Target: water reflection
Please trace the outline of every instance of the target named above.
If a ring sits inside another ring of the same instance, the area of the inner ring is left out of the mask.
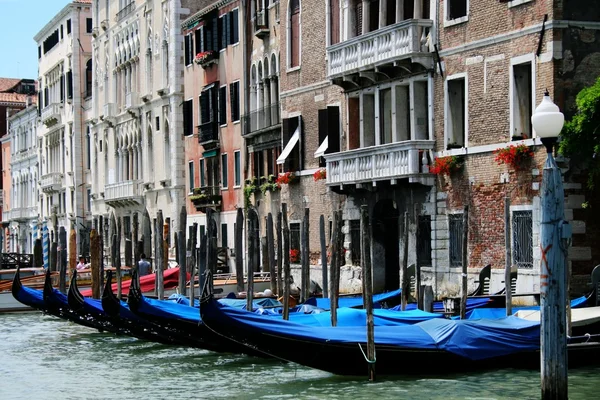
[[[443,378],[383,378],[374,383],[368,383],[365,379],[341,377],[292,364],[231,354],[218,354],[198,349],[163,345],[99,332],[37,313],[0,314],[0,399],[269,399],[340,399],[344,400],[429,399],[449,400],[458,399],[536,399],[540,397],[539,373],[535,371],[503,370],[467,375],[451,375],[452,366],[448,366],[449,375]],[[569,375],[570,399],[588,399],[597,397],[597,387],[600,382],[600,367],[573,371]]]

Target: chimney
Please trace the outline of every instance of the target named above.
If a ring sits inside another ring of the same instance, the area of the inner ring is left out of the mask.
[[[30,107],[32,104],[32,97],[31,95],[27,95],[26,100],[26,108]]]

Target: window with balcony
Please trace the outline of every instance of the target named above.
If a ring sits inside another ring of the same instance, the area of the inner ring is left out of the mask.
[[[533,235],[532,210],[512,211],[512,252],[513,264],[517,265],[518,268],[533,268]]]
[[[531,116],[534,108],[534,91],[532,65],[531,61],[519,64],[512,65],[511,80],[511,90],[512,94],[510,99],[512,119],[511,120],[511,132],[512,140],[519,140],[532,138]]]
[[[206,186],[205,167],[205,161],[204,159],[200,159],[199,162],[199,181],[200,187],[204,187]]]
[[[198,54],[204,51],[204,38],[203,31],[204,27],[200,25],[194,32],[194,34],[195,54]]]
[[[218,140],[218,129],[217,124],[219,119],[218,94],[218,83],[211,84],[201,92],[200,99],[200,128],[199,143]]]
[[[289,6],[288,41],[288,67],[291,68],[299,67],[300,65],[301,30],[300,21],[300,0],[290,0]]]
[[[468,114],[467,103],[467,83],[465,74],[460,74],[453,77],[449,77],[446,83],[446,94],[445,107],[446,111],[445,120],[446,148],[452,149],[465,147],[466,143]]]
[[[45,55],[48,52],[58,44],[59,40],[59,30],[57,29],[44,40],[43,45],[43,51]],[[68,22],[69,23],[70,19]]]

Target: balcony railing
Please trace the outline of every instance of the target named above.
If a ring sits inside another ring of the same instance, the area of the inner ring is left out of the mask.
[[[219,142],[219,131],[216,120],[211,122],[207,122],[202,124],[198,126],[199,136],[199,144],[206,144],[212,142]]]
[[[269,34],[269,25],[268,10],[264,9],[256,12],[253,19],[254,33],[257,37],[261,37],[265,36]]]
[[[9,218],[16,221],[19,220],[25,220],[30,219],[37,218],[38,212],[36,207],[21,207],[19,208],[13,208],[10,212]]]
[[[205,212],[207,208],[218,208],[221,206],[222,200],[221,190],[220,186],[207,186],[199,188],[194,188],[192,192],[189,196],[190,201],[193,203],[197,211]]]
[[[327,185],[341,185],[367,183],[382,180],[398,179],[415,177],[421,174],[421,167],[420,152],[433,149],[435,141],[423,140],[417,141],[406,141],[335,153],[326,155]]]
[[[243,134],[245,136],[253,134],[269,128],[278,126],[281,122],[280,113],[280,104],[276,103],[260,109],[251,112],[243,116],[242,119],[244,130]]]
[[[129,109],[137,106],[138,104],[138,94],[135,92],[130,92],[128,93],[127,93],[125,98],[126,108]]]
[[[432,26],[432,20],[409,19],[396,24],[385,27],[350,39],[334,45],[327,48],[328,64],[327,77],[331,79],[373,68],[378,65],[389,63],[401,59],[408,58],[420,53],[430,55],[425,48],[427,37]]]
[[[40,182],[41,189],[44,191],[56,191],[60,189],[63,185],[63,173],[59,172],[52,172],[42,176]]]
[[[125,203],[134,202],[139,202],[139,198],[142,194],[140,190],[140,182],[137,180],[130,180],[112,184],[106,185],[104,190],[105,196],[105,201],[109,203],[114,202],[121,202]]]
[[[116,115],[116,104],[114,103],[108,103],[104,104],[104,118],[107,119],[114,118]]]
[[[37,155],[37,148],[30,148],[28,149],[23,149],[17,152],[13,155],[11,157],[11,164],[14,163],[31,158],[36,157]]]
[[[54,103],[49,105],[48,105],[42,109],[41,116],[42,123],[46,125],[46,126],[50,126],[60,122],[61,118],[61,109],[62,105],[59,103]]]
[[[132,12],[135,8],[135,1],[131,1],[130,3],[125,6],[119,11],[117,12],[116,19],[114,19],[118,22],[120,21]]]

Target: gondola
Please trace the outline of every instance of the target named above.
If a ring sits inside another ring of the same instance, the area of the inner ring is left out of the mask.
[[[446,375],[449,369],[455,372],[462,372],[501,368],[539,368],[540,358],[540,323],[523,320],[512,316],[501,319],[472,321],[466,320],[433,319],[412,325],[375,327],[376,369],[378,375]],[[214,332],[274,357],[336,374],[357,376],[366,374],[369,361],[366,357],[366,329],[362,327],[321,327],[307,326],[277,319],[268,319],[254,313],[223,306],[208,295],[201,300],[201,313],[204,324]],[[586,338],[574,338],[568,346],[569,366],[574,367],[600,363],[600,345],[597,334]]]
[[[178,340],[162,328],[142,318],[131,311],[127,303],[117,298],[112,290],[112,271],[109,271],[102,296],[102,307],[107,316],[113,320],[115,324],[119,324],[125,330],[128,335],[141,339],[158,342],[164,344],[183,345],[187,344]]]
[[[216,334],[205,327],[200,317],[200,313],[198,308],[183,305],[172,302],[152,299],[144,297],[140,289],[137,272],[134,271],[127,302],[131,311],[137,315],[169,333],[173,338],[186,345],[217,352],[245,354],[265,358],[270,358],[263,353],[254,350]]]

